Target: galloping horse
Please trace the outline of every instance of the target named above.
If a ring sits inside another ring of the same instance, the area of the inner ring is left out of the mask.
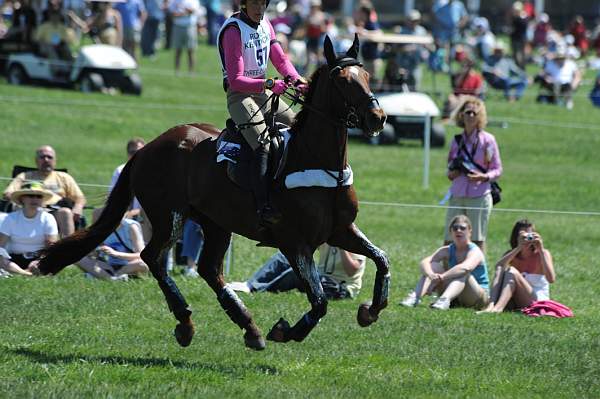
[[[165,256],[180,235],[184,221],[189,217],[203,227],[205,242],[197,271],[214,291],[220,304],[232,321],[245,331],[244,336],[246,346],[257,350],[264,349],[265,342],[251,315],[234,291],[225,286],[222,269],[224,255],[229,245],[232,232],[280,249],[305,285],[311,308],[293,327],[282,318],[273,327],[266,338],[277,342],[302,341],[326,313],[327,303],[313,259],[313,252],[324,242],[373,259],[377,268],[372,301],[360,304],[357,319],[360,326],[367,326],[376,321],[381,310],[387,306],[390,269],[385,253],[372,244],[354,223],[358,210],[357,198],[353,187],[342,183],[342,171],[347,168],[347,126],[357,125],[368,135],[374,135],[383,128],[386,116],[369,89],[368,74],[357,60],[359,42],[356,36],[353,45],[343,57],[336,57],[330,39],[326,38],[324,50],[327,62],[313,74],[302,108],[294,123],[283,173],[272,184],[271,202],[283,214],[280,222],[266,229],[260,227],[252,194],[236,185],[228,178],[225,164],[216,162],[216,139],[219,129],[207,124],[190,124],[173,127],[138,151],[124,168],[98,221],[87,229],[61,240],[45,252],[38,265],[40,274],[54,274],[83,257],[103,241],[118,225],[135,194],[153,226],[152,238],[141,254],[164,294],[169,307],[179,323],[174,330],[179,345],[189,346],[195,331],[188,304],[164,266]],[[324,170],[336,178],[333,187],[311,187],[285,188],[284,177],[294,172],[312,169]]]

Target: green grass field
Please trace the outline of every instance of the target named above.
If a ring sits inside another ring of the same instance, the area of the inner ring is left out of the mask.
[[[84,397],[424,397],[600,397],[600,337],[598,247],[600,241],[599,188],[600,112],[586,100],[589,84],[578,91],[574,111],[534,103],[535,88],[520,103],[508,104],[493,92],[487,102],[489,119],[509,122],[508,129],[488,128],[498,139],[504,165],[503,200],[491,217],[488,245],[488,262],[493,264],[507,248],[508,235],[514,221],[525,216],[534,220],[554,258],[558,281],[552,286],[552,297],[574,309],[575,319],[531,319],[512,313],[479,316],[469,309],[435,313],[426,306],[408,310],[397,304],[416,282],[418,261],[441,244],[445,209],[434,208],[449,186],[444,174],[447,148],[432,150],[430,187],[422,187],[423,152],[418,143],[376,147],[352,140],[349,151],[357,192],[363,203],[357,222],[363,231],[391,257],[393,277],[389,305],[375,325],[362,330],[355,321],[357,305],[371,296],[375,266],[369,261],[362,292],[357,300],[331,303],[326,317],[303,343],[269,344],[266,350],[258,353],[245,349],[241,331],[229,320],[204,282],[175,278],[193,309],[198,331],[190,348],[180,348],[171,334],[175,324],[154,279],[148,278],[121,284],[87,280],[73,266],[54,278],[14,278],[0,280],[0,398]],[[67,167],[81,185],[93,206],[101,205],[105,189],[93,185],[107,185],[114,167],[125,159],[125,142],[134,135],[150,140],[174,124],[201,120],[222,126],[226,114],[215,50],[202,47],[198,55],[199,71],[196,76],[174,77],[171,52],[163,52],[155,62],[142,60],[143,95],[139,97],[113,96],[37,87],[13,87],[0,80],[0,177],[9,177],[13,164],[33,164],[34,147],[49,143],[57,149],[59,167]],[[310,307],[302,293],[241,295],[265,334],[281,315],[293,322]],[[272,252],[236,235],[231,280],[246,279]],[[450,125],[447,134],[448,140],[459,131]],[[370,202],[424,205],[420,206],[381,205]],[[552,211],[588,212],[592,214],[558,213]]]

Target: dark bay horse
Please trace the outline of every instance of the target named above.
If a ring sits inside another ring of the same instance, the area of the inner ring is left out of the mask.
[[[326,38],[324,50],[328,64],[320,67],[313,76],[301,110],[293,126],[286,164],[282,176],[273,182],[271,201],[282,214],[282,221],[266,229],[260,227],[252,194],[232,183],[227,176],[225,163],[215,163],[217,128],[206,124],[181,125],[170,129],[141,149],[125,166],[98,221],[87,229],[61,240],[45,252],[38,265],[40,274],[55,274],[68,265],[76,262],[102,242],[118,225],[135,194],[153,226],[152,238],[141,254],[164,294],[169,307],[179,322],[175,329],[175,337],[181,346],[189,345],[195,332],[188,304],[163,265],[166,254],[181,234],[184,221],[189,218],[199,223],[204,230],[205,242],[197,271],[214,291],[220,304],[234,323],[243,329],[246,346],[259,350],[265,348],[265,342],[250,313],[236,294],[225,286],[222,270],[223,259],[233,232],[281,250],[304,283],[311,308],[293,327],[281,318],[267,335],[268,339],[279,342],[302,341],[326,313],[327,303],[313,259],[313,252],[324,242],[373,259],[377,268],[372,301],[360,304],[357,319],[360,326],[367,326],[376,321],[381,310],[387,306],[390,269],[385,253],[372,244],[354,223],[358,210],[357,198],[353,186],[341,184],[341,171],[347,167],[347,126],[356,125],[372,136],[383,128],[386,116],[370,91],[368,74],[356,59],[359,44],[356,36],[353,45],[343,57],[336,57],[330,39]],[[284,179],[288,174],[309,169],[333,171],[338,183],[333,187],[302,187],[289,189],[284,186]]]

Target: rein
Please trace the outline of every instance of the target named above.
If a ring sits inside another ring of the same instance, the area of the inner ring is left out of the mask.
[[[339,140],[341,136],[340,131],[344,134],[348,127],[353,127],[348,124],[348,118],[346,121],[333,119],[327,114],[306,101],[299,95],[293,94],[289,91],[285,91],[282,95],[283,95],[293,103],[291,104],[298,104],[312,112],[320,116],[336,128],[336,139],[339,141],[337,146],[340,150],[339,154],[340,164],[338,168],[338,176],[326,169],[322,169],[326,174],[335,179],[337,187],[341,187],[343,183],[343,171],[344,167],[343,162],[344,161],[343,157],[346,147],[346,141],[342,140],[344,145],[340,145]],[[311,152],[310,148],[307,148],[310,154]]]
[[[379,104],[373,93],[369,93],[368,97],[357,105],[348,104],[342,91],[336,83],[334,76],[340,73],[345,67],[354,65],[361,66],[363,65],[354,59],[350,58],[345,58],[338,61],[339,64],[329,70],[328,79],[332,81],[332,86],[344,100],[344,107],[346,112],[346,116],[338,119],[332,118],[330,115],[307,102],[299,95],[294,91],[286,90],[282,95],[294,104],[298,104],[321,117],[336,128],[336,132],[337,146],[339,150],[339,157],[340,163],[337,176],[329,171],[325,170],[323,171],[337,181],[337,187],[341,187],[343,183],[344,157],[347,147],[347,140],[342,139],[342,135],[347,134],[347,129],[359,127],[360,122],[360,118],[357,112],[357,108],[360,110],[365,105],[367,109],[378,108]],[[328,103],[332,103],[331,98],[331,90],[328,90]]]

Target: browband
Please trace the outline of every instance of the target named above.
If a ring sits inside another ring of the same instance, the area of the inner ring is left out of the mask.
[[[338,73],[344,68],[350,66],[363,66],[363,64],[357,60],[353,58],[347,57],[343,57],[345,58],[341,58],[336,61],[336,66],[330,69],[330,76],[334,76],[333,75]]]

